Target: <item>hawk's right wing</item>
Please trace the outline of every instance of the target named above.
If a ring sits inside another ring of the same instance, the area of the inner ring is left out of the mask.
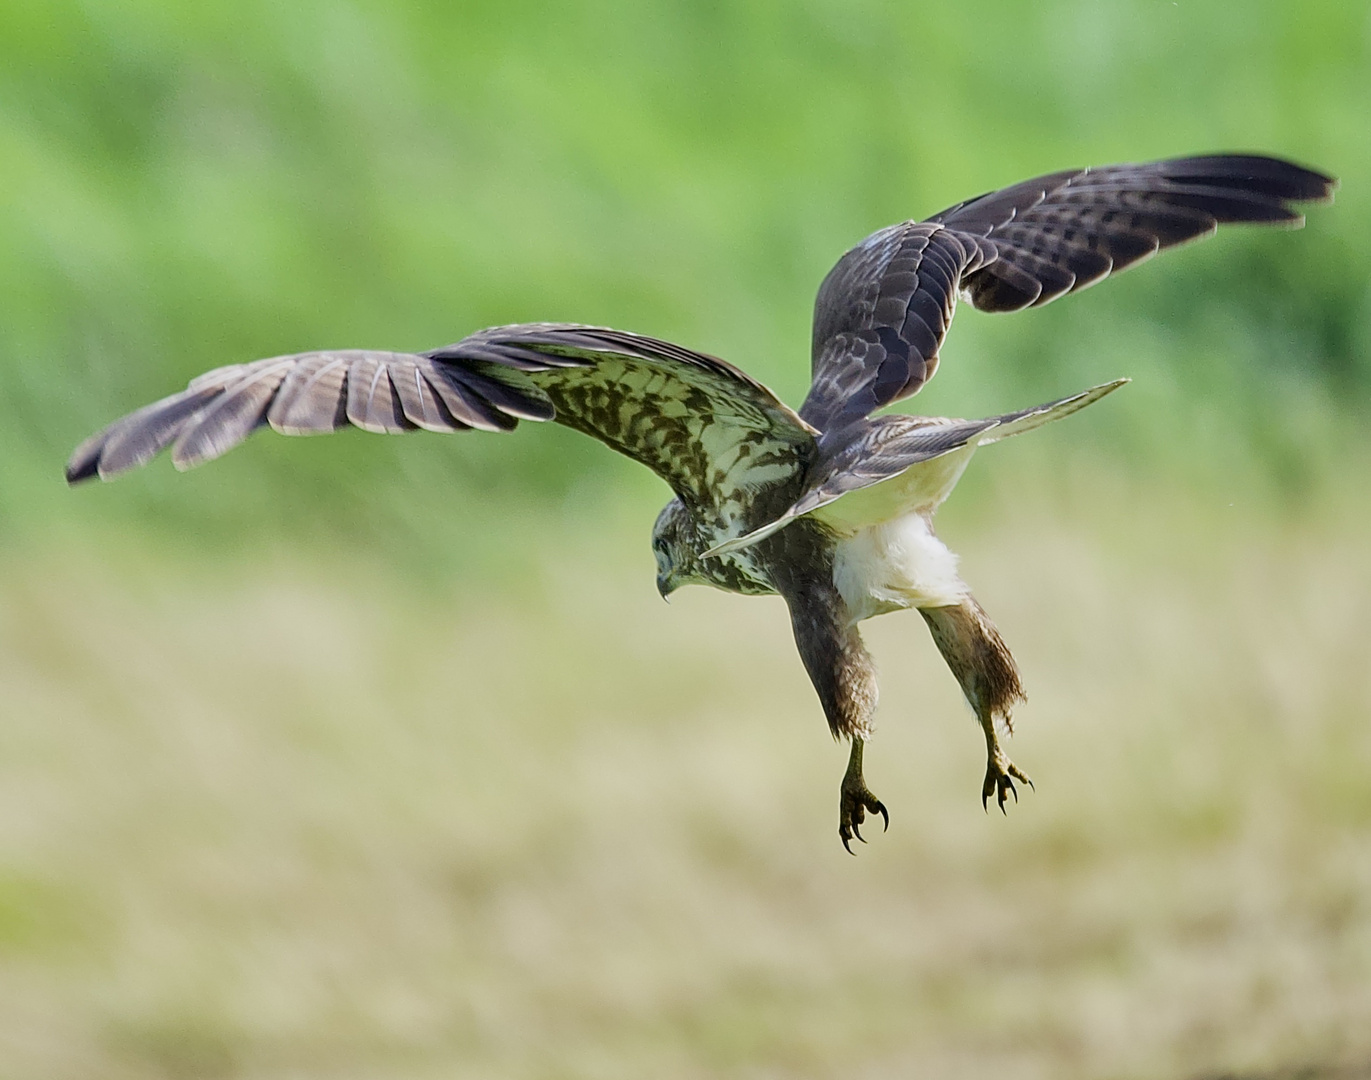
[[[1213,232],[1218,224],[1236,222],[1302,224],[1294,203],[1329,200],[1336,184],[1332,178],[1282,160],[1260,156],[1216,155],[1054,173],[961,203],[923,222],[907,222],[877,231],[842,257],[821,285],[815,305],[811,388],[799,415],[826,433],[856,422],[877,409],[917,392],[936,370],[939,351],[960,294],[983,311],[1016,311],[1082,289],[1161,250]]]
[[[67,466],[68,481],[109,477],[143,464],[169,445],[175,466],[185,469],[222,455],[262,425],[292,435],[330,432],[349,424],[372,432],[510,430],[521,420],[555,420],[598,439],[655,471],[702,517],[722,523],[735,521],[759,487],[794,481],[813,458],[816,433],[760,383],[722,360],[659,340],[615,330],[568,324],[530,324],[482,330],[452,345],[423,354],[354,350],[293,354],[217,369],[193,380],[187,389],[119,419],[77,447]]]

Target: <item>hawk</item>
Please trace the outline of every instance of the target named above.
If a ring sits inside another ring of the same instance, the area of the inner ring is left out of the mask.
[[[521,421],[556,421],[589,435],[654,470],[675,492],[651,532],[661,596],[685,584],[702,584],[745,595],[779,594],[788,605],[796,644],[833,736],[851,741],[850,757],[840,788],[839,835],[847,851],[869,815],[890,816],[863,780],[863,750],[872,733],[878,682],[857,624],[877,614],[917,608],[980,724],[988,753],[981,800],[1018,798],[1015,782],[1032,783],[1000,746],[1024,693],[1018,669],[1001,635],[958,574],[955,557],[936,536],[931,522],[979,447],[1037,428],[1092,404],[1128,381],[1120,379],[1032,408],[976,420],[875,414],[916,392],[932,377],[959,296],[981,311],[1006,312],[1044,304],[1229,222],[1303,224],[1296,204],[1329,200],[1337,183],[1329,176],[1269,156],[1213,155],[1056,172],[957,204],[923,221],[904,221],[870,235],[841,258],[820,285],[813,316],[812,387],[797,413],[756,380],[721,359],[643,335],[587,325],[539,323],[488,328],[428,353],[347,350],[301,353],[219,368],[193,379],[187,388],[124,417],[76,447],[65,470],[68,482],[109,478],[145,463],[169,445],[174,466],[183,470],[217,458],[264,424],[288,436],[330,432],[349,424],[373,432],[511,430]]]

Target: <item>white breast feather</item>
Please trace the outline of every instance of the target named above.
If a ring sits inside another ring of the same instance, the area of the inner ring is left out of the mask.
[[[923,513],[913,513],[869,527],[838,543],[835,554],[834,583],[856,621],[899,609],[952,606],[961,603],[970,590],[957,574],[957,558],[933,533],[930,521]]]

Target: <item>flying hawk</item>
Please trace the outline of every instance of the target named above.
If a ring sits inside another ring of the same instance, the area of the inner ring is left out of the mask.
[[[868,813],[889,816],[863,780],[862,757],[877,703],[876,673],[856,626],[872,615],[917,608],[984,730],[988,759],[981,799],[995,795],[1002,811],[1016,780],[1032,784],[1000,747],[1023,691],[1016,664],[996,628],[958,575],[955,556],[936,538],[931,521],[978,447],[1036,428],[1095,402],[1128,380],[1121,379],[1033,408],[977,420],[872,414],[918,391],[932,375],[959,295],[981,311],[1005,312],[1041,305],[1229,222],[1303,224],[1294,204],[1331,199],[1334,179],[1285,161],[1261,156],[1215,155],[1057,172],[963,202],[926,219],[879,229],[843,256],[819,287],[814,315],[811,390],[796,413],[766,387],[723,360],[638,334],[584,325],[541,323],[488,328],[425,354],[348,350],[287,355],[217,369],[192,380],[187,389],[130,414],[78,446],[65,469],[68,482],[110,477],[145,463],[170,444],[173,464],[183,470],[222,455],[263,424],[289,436],[330,432],[348,424],[373,432],[511,430],[521,420],[554,420],[590,435],[655,471],[676,493],[656,520],[652,536],[660,594],[694,582],[746,595],[780,594],[789,606],[796,643],[834,736],[852,742],[840,795],[839,834],[848,851]]]

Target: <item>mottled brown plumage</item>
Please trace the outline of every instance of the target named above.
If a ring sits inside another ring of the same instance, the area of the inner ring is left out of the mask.
[[[974,598],[968,596],[962,604],[919,609],[942,656],[958,682],[984,733],[987,741],[988,765],[982,793],[983,805],[994,793],[1003,812],[1007,792],[1017,796],[1012,780],[1017,778],[1031,785],[1031,781],[1010,762],[999,747],[998,736],[1001,726],[1007,735],[1013,731],[1012,711],[1015,706],[1026,699],[1016,663],[997,629]]]
[[[1012,708],[1024,698],[1019,673],[1002,637],[956,573],[955,559],[934,535],[931,519],[978,447],[1043,425],[1095,402],[1127,380],[1117,380],[1041,406],[980,420],[870,415],[919,389],[934,373],[959,294],[984,311],[1013,311],[1076,291],[1159,251],[1233,222],[1301,224],[1296,203],[1329,199],[1332,179],[1276,158],[1220,155],[1054,173],[959,204],[929,219],[882,228],[844,255],[823,281],[815,305],[811,389],[798,415],[758,382],[722,360],[653,338],[605,328],[545,323],[490,328],[424,354],[353,350],[305,353],[221,368],[194,379],[185,390],[123,417],[76,448],[66,468],[68,482],[111,477],[145,463],[168,446],[176,468],[186,469],[222,455],[262,425],[292,435],[324,433],[349,424],[372,432],[512,430],[520,420],[555,421],[584,432],[653,469],[675,492],[652,531],[658,586],[663,595],[686,583],[701,583],[748,595],[779,593],[789,606],[796,643],[833,734],[853,744],[840,795],[840,835],[846,848],[869,813],[888,814],[863,781],[862,762],[877,703],[876,674],[856,625],[871,615],[913,607],[920,612],[985,732],[988,752],[983,802],[995,793],[999,807],[1025,776],[1003,753],[998,735],[1012,731]]]

